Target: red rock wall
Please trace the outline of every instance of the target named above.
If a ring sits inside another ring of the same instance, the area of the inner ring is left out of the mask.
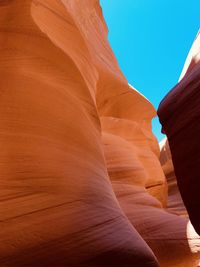
[[[168,189],[167,210],[171,213],[179,215],[179,216],[188,217],[188,214],[185,207],[182,199],[180,193],[177,183],[177,179],[175,175],[174,168],[172,160],[171,153],[169,146],[168,140],[165,138],[160,143],[160,148],[161,152],[160,155],[160,161],[167,180],[168,188]]]
[[[174,266],[196,266],[198,254],[193,255],[197,250],[199,240],[191,227],[190,235],[186,235],[188,220],[165,212],[167,196],[166,181],[159,160],[159,146],[151,131],[151,120],[157,112],[145,98],[129,85],[122,73],[107,40],[107,29],[98,0],[73,1],[59,0],[0,1],[0,43],[2,52],[0,56],[1,63],[0,72],[1,79],[0,108],[0,181],[1,185],[0,198],[0,240],[0,266],[26,267],[31,266],[79,266],[89,267],[106,266],[112,267],[121,266],[135,266],[139,267]]]
[[[200,215],[199,217],[200,204],[199,187],[200,189],[199,172],[199,164],[200,154],[198,145],[199,131],[199,113],[200,97],[199,93],[200,85],[200,38],[199,33],[190,51],[183,70],[180,81],[168,94],[161,103],[158,112],[163,127],[163,131],[167,134],[174,164],[175,172],[182,197],[189,214],[191,220],[197,232],[200,233]]]

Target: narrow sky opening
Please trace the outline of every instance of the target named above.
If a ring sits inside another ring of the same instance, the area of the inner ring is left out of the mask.
[[[118,60],[120,66],[129,83],[146,96],[157,109],[160,102],[167,92],[173,88],[177,82],[189,50],[200,26],[199,12],[200,8],[200,0],[194,0],[187,1],[177,0],[128,0],[124,1],[120,0],[100,0],[104,15],[109,31],[109,40],[112,48]],[[164,137],[161,133],[161,127],[157,118],[153,122],[153,130],[159,141]]]

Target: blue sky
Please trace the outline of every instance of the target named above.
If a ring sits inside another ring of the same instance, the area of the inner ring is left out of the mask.
[[[161,100],[172,87],[177,83],[184,63],[189,50],[200,26],[200,0],[107,0],[100,0],[103,11],[109,30],[109,40],[112,48],[118,60],[120,66],[129,83],[131,84],[151,101],[153,105],[157,108]],[[153,130],[159,141],[163,138],[160,125],[158,119],[154,119],[153,124]]]

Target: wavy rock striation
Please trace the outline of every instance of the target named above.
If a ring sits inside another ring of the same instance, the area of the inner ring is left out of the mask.
[[[84,6],[78,1],[27,1],[17,1],[0,2],[1,47],[4,52],[1,56],[1,79],[2,83],[0,112],[1,168],[1,227],[0,266],[121,266],[122,262],[126,266],[158,266],[157,261],[151,250],[127,219],[119,206],[111,187],[107,173],[101,140],[101,129],[97,106],[96,96],[101,66],[104,69],[106,55],[98,55],[104,59],[96,57],[99,40],[96,32],[100,32],[102,36],[106,35],[106,29],[101,17],[101,11],[98,1],[84,1]],[[93,31],[94,43],[90,43],[87,39]],[[116,67],[113,63],[113,74]]]
[[[146,99],[128,84],[120,69],[107,40],[107,29],[98,0],[73,1],[61,0],[17,0],[0,2],[0,40],[1,50],[0,59],[1,63],[0,72],[1,80],[0,103],[0,182],[1,186],[0,197],[0,266],[18,267],[37,266],[51,266],[96,267],[101,266],[118,267],[133,267],[183,266],[196,266],[199,237],[194,232],[190,225],[190,235],[186,235],[188,220],[164,211],[167,204],[167,183],[159,159],[159,146],[151,131],[151,119],[156,115],[156,111]]]

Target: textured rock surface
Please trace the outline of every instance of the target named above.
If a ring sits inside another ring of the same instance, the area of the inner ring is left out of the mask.
[[[119,67],[107,40],[107,29],[98,0],[71,1],[61,0],[17,0],[13,1],[0,1],[0,41],[1,49],[0,60],[1,64],[0,71],[1,84],[0,99],[0,237],[0,266],[24,267],[31,266],[52,266],[95,267],[100,266],[119,267],[159,267],[155,254],[163,266],[196,266],[198,254],[193,255],[197,250],[199,239],[187,219],[165,212],[164,208],[167,202],[167,190],[166,181],[159,160],[159,146],[151,131],[151,120],[156,113],[151,104],[135,90],[129,86]]]
[[[167,201],[166,186],[165,180],[161,166],[158,160],[159,154],[157,150],[157,144],[151,134],[151,130],[145,127],[146,124],[141,124],[142,120],[138,121],[132,121],[125,119],[120,119],[112,117],[101,117],[102,128],[104,132],[103,139],[105,155],[108,171],[114,191],[120,204],[120,205],[130,221],[138,231],[151,248],[157,257],[161,266],[165,267],[172,266],[187,267],[198,265],[199,254],[195,254],[199,251],[200,240],[187,218],[182,218],[176,214],[171,214],[164,209],[165,205]],[[146,120],[150,116],[152,107],[145,101],[149,108],[139,114],[142,119]],[[154,188],[154,192],[150,195],[148,190],[150,184]],[[133,106],[133,109],[137,109],[137,106]]]
[[[174,164],[175,172],[182,197],[189,214],[191,221],[196,229],[200,234],[200,218],[199,214],[200,206],[200,196],[199,192],[200,184],[199,176],[200,154],[200,150],[198,146],[199,134],[200,126],[199,122],[200,112],[199,108],[200,104],[200,66],[199,62],[200,42],[200,35],[198,34],[193,46],[192,47],[187,59],[182,73],[180,82],[171,90],[161,103],[158,112],[163,127],[163,131],[167,134]]]
[[[160,154],[160,161],[167,180],[168,188],[168,189],[167,210],[171,213],[179,215],[185,217],[189,216],[188,215],[181,197],[179,189],[177,184],[177,180],[175,175],[174,168],[172,160],[171,153],[169,146],[168,140],[165,138],[160,143],[160,149],[161,153]]]

